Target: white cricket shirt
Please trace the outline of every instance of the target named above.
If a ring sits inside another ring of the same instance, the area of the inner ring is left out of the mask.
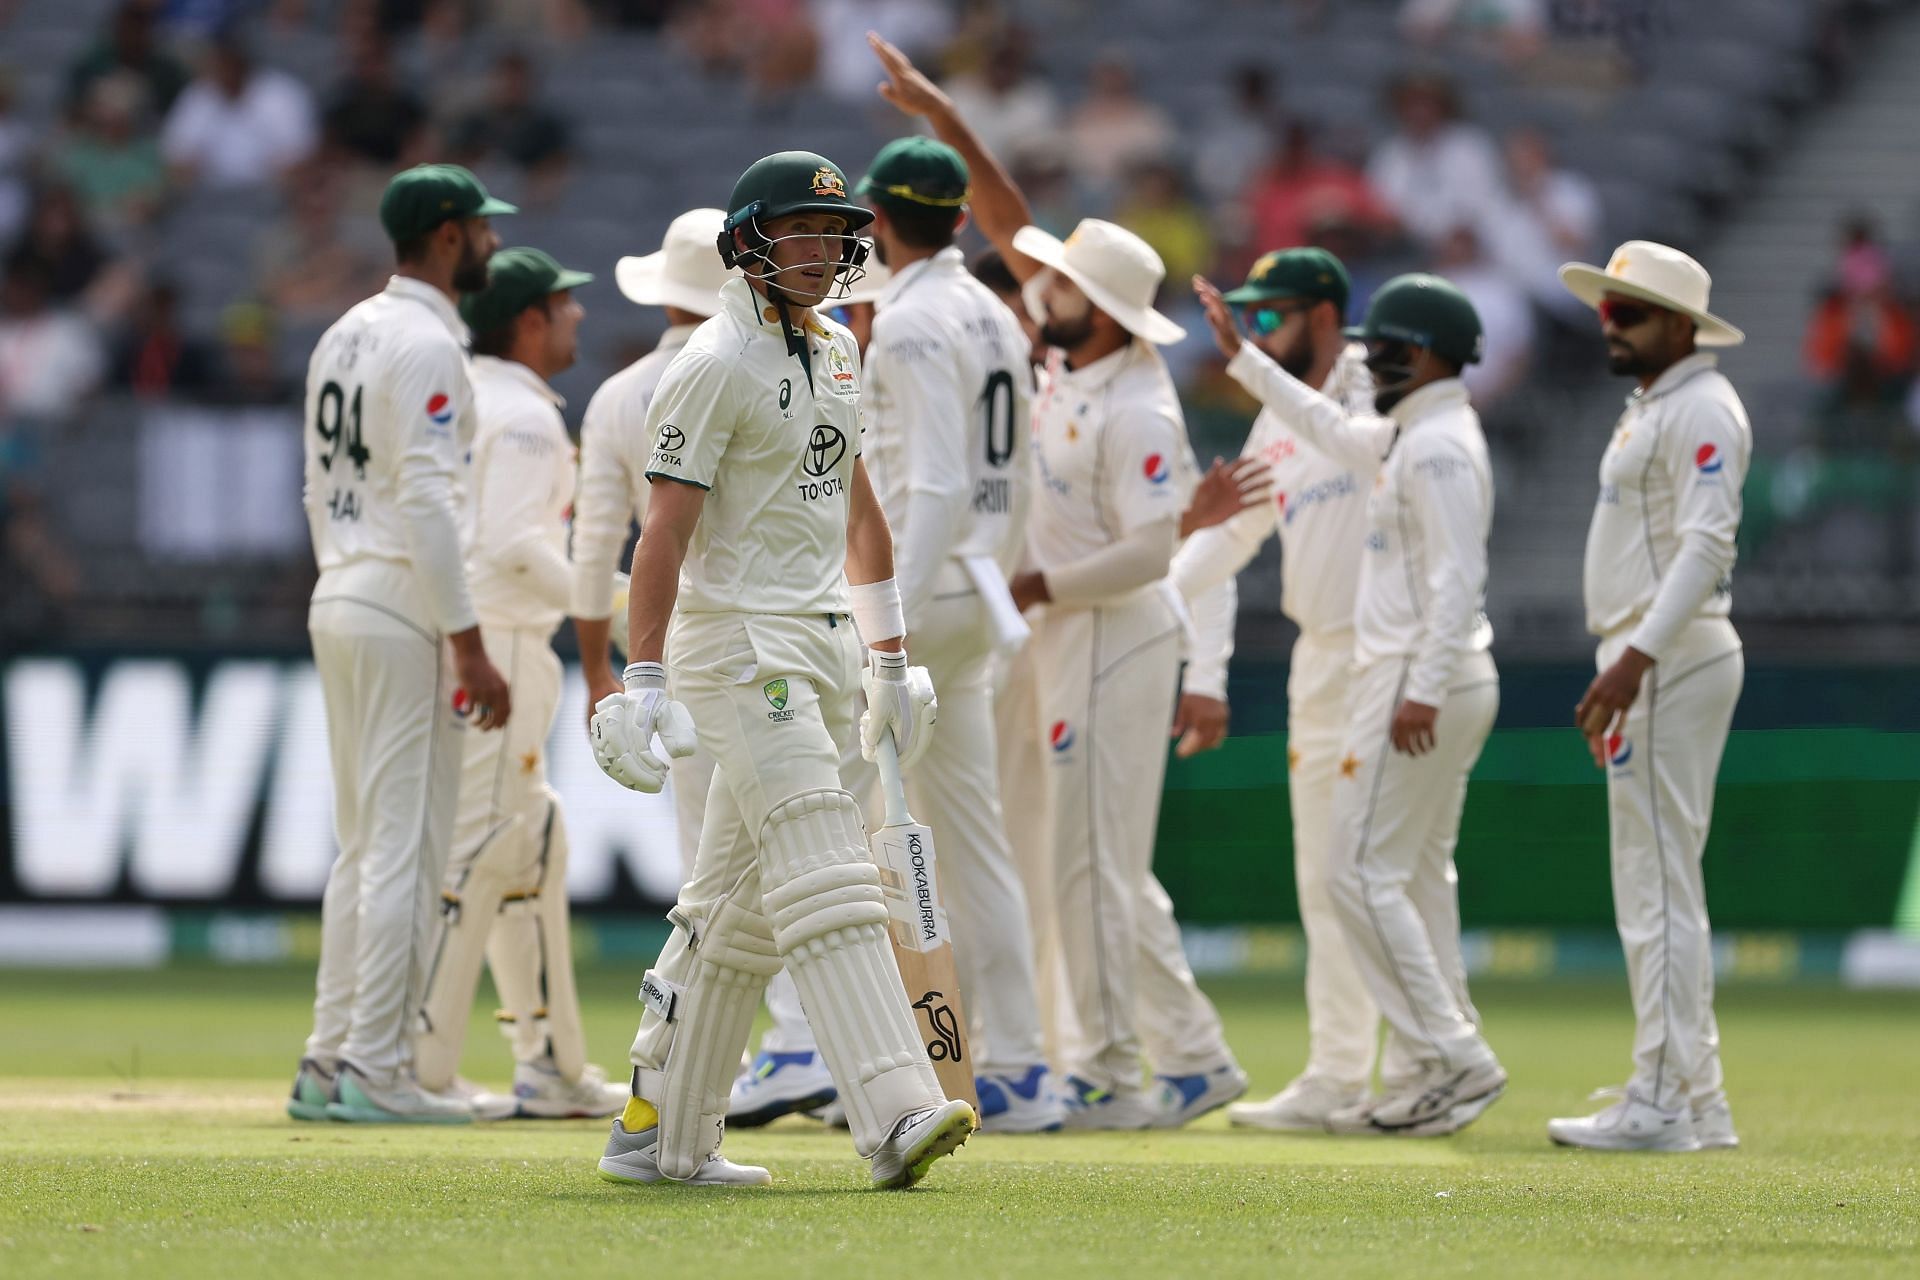
[[[678,607],[682,612],[731,611],[774,614],[845,613],[850,608],[844,576],[849,485],[859,449],[860,366],[857,345],[849,330],[816,314],[805,335],[811,371],[790,353],[774,306],[738,278],[721,287],[722,312],[699,326],[662,377],[646,419],[652,444],[646,475],[710,489],[683,568]]]
[[[315,596],[328,592],[341,571],[363,561],[388,561],[412,566],[427,616],[409,620],[447,634],[467,630],[476,622],[464,575],[459,537],[465,457],[476,428],[463,324],[450,297],[420,281],[394,276],[382,292],[354,306],[322,336],[310,360],[305,401],[303,501],[322,581]]]
[[[1743,483],[1751,458],[1751,432],[1744,406],[1712,354],[1698,353],[1670,366],[1649,388],[1630,397],[1600,465],[1600,494],[1589,529],[1583,574],[1587,626],[1594,635],[1607,636],[1631,628],[1630,645],[1657,660],[1693,619],[1729,615]]]
[[[669,326],[653,351],[608,378],[589,401],[582,421],[579,478],[572,527],[572,617],[600,620],[611,616],[615,573],[631,522],[644,519],[650,487],[645,472],[653,443],[646,421],[651,402],[669,364],[695,331],[696,325]]]
[[[472,375],[479,423],[473,447],[466,543],[468,576],[479,621],[487,628],[512,628],[550,632],[566,614],[570,596],[570,575],[566,557],[567,518],[575,493],[576,454],[561,415],[563,400],[526,365],[487,356],[476,356]]]
[[[1028,341],[1011,311],[969,273],[960,249],[948,248],[900,270],[879,297],[866,359],[863,407],[865,462],[894,535],[896,574],[909,624],[930,597],[936,573],[950,557],[989,557],[1011,572],[1018,557],[1028,496],[1028,440],[1033,384]]]

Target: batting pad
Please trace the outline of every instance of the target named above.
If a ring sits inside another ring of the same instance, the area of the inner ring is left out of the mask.
[[[676,907],[668,917],[676,927],[657,964],[643,979],[642,998],[647,1007],[633,1049],[637,1093],[659,1109],[659,1166],[664,1176],[681,1181],[693,1175],[719,1144],[729,1091],[764,988],[782,965],[763,916],[728,897],[702,922],[692,908]]]
[[[492,831],[461,875],[442,892],[438,936],[414,1047],[415,1071],[420,1083],[432,1090],[446,1090],[457,1072],[488,938],[506,895],[528,889],[525,822],[518,814]]]
[[[888,912],[856,802],[845,791],[821,790],[797,795],[772,808],[764,828],[761,850],[765,905],[779,950],[796,985],[847,1114],[856,1149],[864,1157],[875,1153],[902,1115],[945,1101],[913,1020],[887,936]]]

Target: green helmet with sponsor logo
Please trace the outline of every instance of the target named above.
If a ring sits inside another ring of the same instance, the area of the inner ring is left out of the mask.
[[[763,229],[770,220],[797,213],[831,213],[847,221],[841,260],[844,267],[860,267],[866,260],[869,244],[851,235],[871,222],[874,213],[850,200],[846,175],[837,165],[819,154],[803,151],[788,151],[768,155],[747,168],[735,184],[717,249],[726,265],[747,268],[740,260],[752,256],[763,256],[770,242]],[[736,230],[745,234],[736,239]]]
[[[1484,331],[1472,302],[1457,286],[1438,276],[1422,273],[1400,275],[1386,282],[1373,295],[1362,324],[1346,330],[1347,336],[1367,342],[1399,342],[1429,350],[1460,367],[1478,362],[1483,355]]]

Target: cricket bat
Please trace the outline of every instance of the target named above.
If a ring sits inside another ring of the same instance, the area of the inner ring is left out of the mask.
[[[877,759],[885,809],[884,824],[869,839],[888,905],[890,939],[906,992],[930,1059],[946,1097],[978,1107],[966,1017],[957,978],[949,927],[938,884],[932,829],[915,821],[908,810],[895,742],[890,732],[878,742]]]

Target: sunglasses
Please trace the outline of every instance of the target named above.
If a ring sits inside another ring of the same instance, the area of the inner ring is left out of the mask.
[[[1639,303],[1604,299],[1598,304],[1597,311],[1603,322],[1617,329],[1623,330],[1633,328],[1644,323],[1661,309]]]
[[[1246,309],[1243,313],[1246,326],[1255,336],[1266,337],[1278,331],[1292,315],[1299,314],[1309,310],[1308,306],[1279,307],[1274,305]]]

